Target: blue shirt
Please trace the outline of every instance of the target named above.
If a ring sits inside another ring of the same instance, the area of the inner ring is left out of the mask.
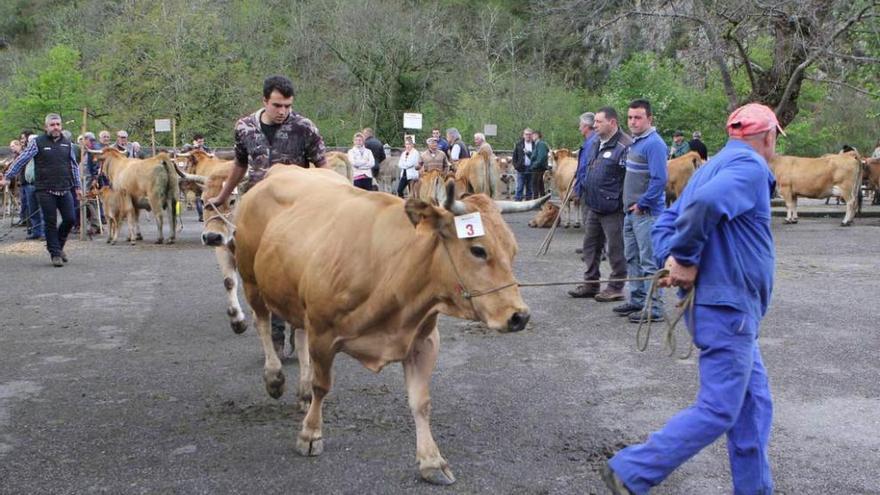
[[[667,179],[667,146],[653,127],[640,136],[633,136],[633,143],[628,151],[626,163],[627,168],[623,195],[624,210],[628,208],[636,203],[640,209],[655,216],[662,212],[665,206],[665,190]]]
[[[727,306],[750,314],[758,320],[766,313],[771,297],[775,260],[773,237],[770,228],[770,200],[775,187],[775,179],[764,158],[745,142],[731,139],[720,152],[695,172],[677,201],[657,217],[652,233],[654,252],[659,266],[663,266],[666,259],[670,255],[683,265],[698,265],[695,304],[715,306]]]
[[[587,172],[587,166],[592,157],[588,156],[593,143],[598,139],[598,134],[593,132],[590,137],[584,139],[578,155],[578,165],[576,173],[575,192],[574,190],[575,197],[581,197],[585,191],[586,178]]]
[[[26,148],[7,171],[4,179],[9,180],[17,175],[20,171],[30,160],[36,156],[39,151],[35,140],[30,140]],[[80,189],[80,177],[78,163],[74,147],[70,145],[70,164],[76,189]]]

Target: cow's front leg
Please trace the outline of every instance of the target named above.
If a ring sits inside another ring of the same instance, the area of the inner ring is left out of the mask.
[[[322,421],[322,404],[332,385],[332,365],[335,353],[331,341],[327,342],[308,338],[308,347],[311,360],[313,374],[312,381],[312,400],[296,442],[298,452],[305,456],[318,456],[323,452]]]
[[[431,400],[429,387],[430,381],[436,362],[439,350],[439,332],[435,326],[429,336],[414,343],[413,350],[403,363],[409,404],[415,421],[416,431],[417,450],[416,454],[421,476],[424,480],[434,484],[447,485],[454,483],[455,478],[446,461],[441,454],[432,435],[430,425]]]
[[[223,280],[227,298],[227,314],[230,319],[230,323],[231,327],[236,334],[242,334],[247,328],[247,324],[246,319],[238,298],[238,276],[235,269],[235,263],[234,254],[226,245],[215,248],[215,255],[224,278]]]

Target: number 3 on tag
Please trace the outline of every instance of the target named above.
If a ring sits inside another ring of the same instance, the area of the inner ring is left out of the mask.
[[[480,237],[485,235],[484,229],[479,211],[478,212],[468,214],[455,217],[455,225],[458,238],[469,238]]]

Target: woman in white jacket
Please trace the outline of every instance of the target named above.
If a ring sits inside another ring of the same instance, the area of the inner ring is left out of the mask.
[[[419,177],[419,172],[417,169],[419,162],[419,153],[415,148],[411,138],[405,138],[405,145],[398,162],[398,166],[400,170],[399,184],[397,190],[397,195],[404,198],[404,189],[409,185],[409,197],[415,197],[416,193],[416,187]]]
[[[371,151],[364,146],[364,135],[359,132],[354,135],[353,143],[354,145],[347,153],[350,162],[353,170],[354,186],[368,191],[372,191],[372,170],[375,160]]]

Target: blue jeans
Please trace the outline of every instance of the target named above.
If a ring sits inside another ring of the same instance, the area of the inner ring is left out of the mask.
[[[74,206],[73,192],[67,191],[60,197],[45,191],[38,191],[36,195],[42,211],[45,222],[45,234],[48,250],[51,256],[59,256],[65,245],[69,233],[73,227],[76,216]],[[57,224],[57,212],[61,212],[61,224]]]
[[[26,214],[31,226],[28,233],[32,237],[43,237],[45,234],[43,217],[36,194],[36,187],[33,185],[23,185],[22,187],[26,200],[27,209]]]
[[[636,214],[632,212],[627,212],[624,219],[623,227],[624,249],[627,265],[627,272],[629,277],[642,277],[654,275],[658,268],[655,263],[651,236],[651,230],[654,224],[656,217],[649,214]],[[629,302],[639,306],[644,306],[647,293],[650,286],[650,281],[629,282]],[[663,305],[662,292],[658,288],[653,299],[653,316],[660,316]]]
[[[531,177],[531,173],[527,172],[517,172],[515,195],[515,200],[519,201],[524,199],[524,192],[525,194],[525,199],[530,199],[534,197]]]
[[[700,387],[695,403],[672,417],[662,429],[651,434],[644,444],[630,446],[617,453],[608,463],[631,491],[641,495],[660,483],[679,466],[725,433],[735,495],[769,495],[773,493],[773,484],[768,455],[768,446],[772,420],[772,397],[758,344],[759,322],[752,316],[729,307],[697,305],[694,316],[697,322],[687,321],[689,328],[693,329],[694,342],[700,351],[699,360]]]

